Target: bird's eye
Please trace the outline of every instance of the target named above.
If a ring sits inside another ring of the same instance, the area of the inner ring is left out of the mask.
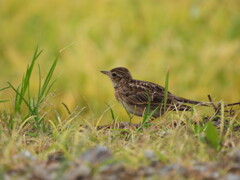
[[[118,75],[116,73],[112,73],[112,76],[115,77]]]

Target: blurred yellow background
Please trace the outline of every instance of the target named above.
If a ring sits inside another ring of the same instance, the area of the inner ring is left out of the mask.
[[[38,61],[46,74],[59,50],[61,53],[58,65],[54,75],[58,80],[53,89],[55,95],[53,99],[55,107],[64,111],[63,102],[72,110],[77,106],[81,107],[86,106],[85,112],[90,117],[99,117],[107,107],[105,101],[110,105],[114,105],[113,109],[118,116],[124,109],[118,105],[113,94],[113,89],[109,79],[98,71],[107,70],[119,66],[127,67],[136,79],[147,80],[164,85],[167,68],[170,67],[169,90],[176,95],[196,100],[207,101],[207,95],[211,94],[215,101],[235,102],[240,100],[240,1],[232,0],[193,1],[189,0],[172,1],[166,0],[159,1],[155,0],[76,0],[72,1],[64,0],[43,0],[39,1],[21,0],[2,0],[0,4],[0,27],[1,31],[0,40],[0,88],[5,87],[8,80],[16,86],[20,83],[21,78],[30,60],[37,45],[44,50]],[[37,66],[32,81],[32,92],[38,89]],[[0,92],[0,99],[13,99],[13,92]]]

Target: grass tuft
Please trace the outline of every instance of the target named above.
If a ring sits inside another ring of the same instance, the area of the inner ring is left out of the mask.
[[[41,71],[40,66],[38,66],[39,74],[39,88],[38,92],[37,97],[35,97],[31,94],[31,90],[30,82],[33,70],[35,66],[35,64],[42,52],[42,50],[39,51],[37,47],[33,56],[32,60],[25,73],[19,86],[16,88],[11,84],[13,83],[8,82],[9,87],[6,88],[11,88],[15,93],[15,99],[14,101],[15,113],[23,114],[22,110],[23,104],[24,102],[28,110],[23,117],[22,121],[27,123],[24,124],[31,124],[32,128],[36,130],[37,130],[38,134],[41,131],[46,131],[46,124],[44,120],[45,116],[40,114],[40,109],[42,104],[48,95],[55,81],[51,81],[53,74],[57,64],[58,58],[58,56],[57,56],[49,70],[43,83],[42,85],[41,80]],[[26,120],[26,119],[30,119],[28,118],[35,120],[33,124],[31,120],[27,121]],[[34,118],[29,118],[32,117]],[[33,132],[32,135],[34,134]]]

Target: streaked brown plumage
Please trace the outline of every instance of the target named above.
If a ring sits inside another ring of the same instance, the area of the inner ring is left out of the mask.
[[[143,116],[150,99],[150,112],[154,111],[156,108],[160,108],[152,116],[156,118],[164,114],[163,106],[164,94],[165,89],[161,86],[154,83],[145,81],[137,80],[133,79],[128,69],[122,67],[118,67],[108,71],[100,71],[105,75],[109,76],[113,84],[116,99],[131,113],[138,116]],[[206,104],[202,102],[196,101],[191,100],[180,97],[174,95],[170,92],[168,92],[167,102],[166,106],[167,110],[177,111],[187,111],[192,108],[189,106],[183,103],[192,104],[206,106]]]

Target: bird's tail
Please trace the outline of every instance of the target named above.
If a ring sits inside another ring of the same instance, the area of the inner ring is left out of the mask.
[[[183,103],[198,105],[203,106],[212,106],[213,103],[218,106],[222,103],[220,102],[204,102],[192,100],[180,97],[176,97],[176,100]],[[224,107],[228,107],[238,105],[240,105],[240,102],[238,102],[234,103],[224,104]]]
[[[208,102],[204,102],[192,100],[180,97],[176,97],[176,100],[183,103],[191,104],[204,106],[208,106],[212,103]]]

